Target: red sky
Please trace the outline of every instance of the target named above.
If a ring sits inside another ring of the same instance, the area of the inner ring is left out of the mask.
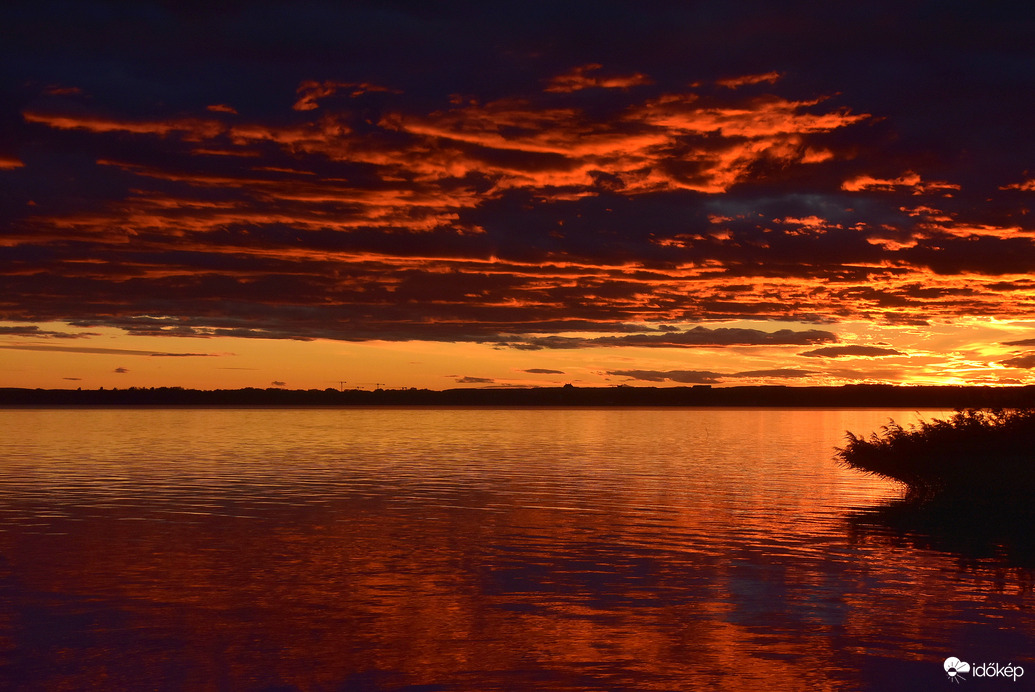
[[[1033,302],[1035,165],[1029,119],[1035,88],[1030,17],[958,3],[878,3],[863,9],[762,3],[530,3],[507,9],[472,3],[229,4],[226,8],[142,2],[70,7],[20,2],[0,11],[14,38],[4,44],[0,88],[0,386],[292,386],[498,386],[644,384],[1026,383],[1035,381],[1035,316]]]

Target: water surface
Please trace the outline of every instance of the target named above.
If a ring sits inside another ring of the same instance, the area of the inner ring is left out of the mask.
[[[940,664],[947,657],[1026,665],[1035,679],[1035,635],[1031,571],[996,546],[976,556],[866,518],[902,493],[896,486],[837,467],[831,455],[846,430],[871,431],[892,417],[904,423],[934,412],[849,410],[629,409],[306,409],[0,410],[0,676],[22,689],[316,690],[381,689],[463,690],[904,689],[950,684]],[[990,690],[995,681],[968,680]]]

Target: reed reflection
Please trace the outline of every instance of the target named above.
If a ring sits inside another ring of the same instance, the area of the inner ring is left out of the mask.
[[[982,566],[1015,569],[1030,583],[1035,564],[1035,539],[1030,528],[1035,524],[1035,507],[974,500],[963,505],[951,497],[926,500],[907,498],[883,503],[876,507],[858,511],[848,517],[855,531],[902,545],[907,545],[926,550],[934,550],[958,557],[968,570]]]

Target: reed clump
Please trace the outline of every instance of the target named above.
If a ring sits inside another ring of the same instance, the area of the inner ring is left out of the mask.
[[[966,409],[957,411],[947,420],[936,419],[905,428],[892,420],[878,431],[865,438],[848,432],[846,445],[836,450],[838,458],[847,467],[905,483],[914,498],[924,498],[945,495],[992,501],[1027,501],[1035,495],[1035,409]]]

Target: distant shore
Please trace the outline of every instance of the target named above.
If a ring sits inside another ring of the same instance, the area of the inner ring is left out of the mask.
[[[586,387],[492,388],[339,390],[334,388],[301,390],[252,388],[203,390],[172,387],[99,389],[46,389],[0,388],[0,407],[34,407],[45,406],[84,407],[126,406],[272,407],[339,406],[474,406],[497,407],[519,406],[634,407],[667,406],[707,407],[890,408],[1006,408],[1035,406],[1035,386],[1011,387],[973,386],[904,386],[863,384],[834,387],[749,386],[733,387],[632,387]]]

